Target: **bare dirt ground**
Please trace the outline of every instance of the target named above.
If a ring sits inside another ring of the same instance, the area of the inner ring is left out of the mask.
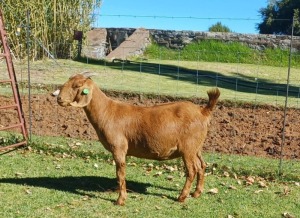
[[[220,101],[214,113],[211,123],[208,136],[205,142],[204,151],[208,151],[226,153],[246,155],[252,155],[277,158],[280,156],[284,113],[282,108],[268,106],[236,105]],[[56,102],[56,98],[48,94],[46,95],[34,95],[31,102],[32,110],[32,134],[47,136],[60,136],[84,139],[97,139],[94,129],[89,123],[82,109],[69,107],[65,108],[60,107]],[[300,114],[300,109],[289,109],[287,113],[287,117],[285,129],[285,141],[283,149],[284,158],[291,159],[300,159],[300,124],[299,120]],[[164,102],[180,100],[164,96],[156,97],[148,97],[123,93],[110,92],[106,94],[115,99],[137,105],[148,106]],[[17,122],[15,110],[0,110],[0,127],[7,126]],[[28,101],[26,96],[22,96],[24,112],[28,126]],[[7,105],[13,102],[11,98],[0,96],[0,101],[1,105]],[[204,105],[206,101],[205,99],[189,99],[198,105]]]

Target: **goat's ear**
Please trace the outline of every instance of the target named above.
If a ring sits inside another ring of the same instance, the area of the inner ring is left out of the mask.
[[[92,76],[96,76],[97,74],[93,72],[83,71],[85,72],[79,73],[82,75],[86,78],[91,78]]]
[[[85,72],[78,73],[73,75],[68,78],[71,79],[79,75],[81,75],[85,77],[86,78],[91,78],[92,76],[96,76],[98,75],[94,72],[84,71]]]
[[[80,89],[80,91],[76,97],[74,102],[70,103],[71,106],[78,107],[83,107],[87,106],[90,102],[92,98],[92,92],[93,90],[87,87],[84,87]]]

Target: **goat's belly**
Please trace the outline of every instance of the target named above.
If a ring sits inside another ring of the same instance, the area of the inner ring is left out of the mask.
[[[178,147],[164,148],[165,149],[160,148],[156,149],[146,147],[142,147],[136,148],[131,149],[129,147],[127,155],[130,156],[134,156],[140,158],[150,159],[157,160],[165,160],[177,158],[181,156],[177,148]]]

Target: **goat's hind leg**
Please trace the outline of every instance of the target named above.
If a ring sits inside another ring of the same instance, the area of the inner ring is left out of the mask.
[[[188,196],[190,192],[191,186],[195,177],[196,171],[195,167],[195,163],[196,157],[193,158],[193,157],[187,155],[186,157],[184,156],[183,155],[183,160],[187,171],[186,180],[185,184],[180,195],[178,199],[179,202],[184,202],[187,197]]]
[[[204,180],[206,165],[200,152],[197,155],[198,160],[197,161],[197,180],[196,189],[192,195],[192,197],[196,198],[198,197],[203,193],[204,189]]]

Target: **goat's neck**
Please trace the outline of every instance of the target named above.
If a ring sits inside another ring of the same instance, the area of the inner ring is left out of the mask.
[[[85,107],[84,106],[84,110],[88,118],[94,127],[99,124],[103,123],[103,120],[106,114],[109,113],[109,105],[111,104],[112,100],[105,95],[96,85],[94,85],[92,94],[92,98],[89,104]]]

